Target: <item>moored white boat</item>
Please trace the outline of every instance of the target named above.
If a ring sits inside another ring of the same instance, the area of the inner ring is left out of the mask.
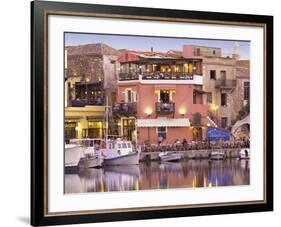
[[[102,166],[103,161],[103,157],[102,156],[101,151],[98,150],[96,146],[97,143],[101,143],[101,140],[99,139],[81,139],[81,141],[80,141],[84,149],[81,155],[81,157],[79,163],[79,167],[82,168],[89,168],[98,167]]]
[[[178,160],[182,159],[182,154],[177,151],[169,151],[167,152],[161,152],[159,153],[159,157],[161,160],[162,161],[180,161]]]
[[[84,153],[81,157],[79,163],[79,167],[82,168],[89,168],[98,167],[102,166],[103,160],[103,156],[102,158],[101,152],[97,151],[92,151],[94,152]]]
[[[106,119],[105,141],[105,148],[101,149],[102,154],[104,158],[104,165],[139,165],[140,153],[141,152],[136,149],[134,151],[133,146],[131,141],[116,140],[112,141],[113,140],[108,140],[108,121],[109,123],[108,114],[109,116],[108,96],[106,99],[106,115],[105,113]]]
[[[79,162],[81,157],[81,155],[83,151],[83,149],[81,145],[73,144],[65,144],[65,167],[69,168],[73,168],[78,167]]]
[[[104,159],[104,165],[137,165],[139,164],[139,160],[140,152],[136,150],[133,150],[133,147],[131,141],[109,141],[107,145],[107,148],[103,149],[102,150],[101,148]]]
[[[211,160],[221,160],[225,159],[225,155],[223,151],[212,151],[210,157]]]
[[[239,159],[250,159],[250,148],[244,148],[240,150],[239,155]]]

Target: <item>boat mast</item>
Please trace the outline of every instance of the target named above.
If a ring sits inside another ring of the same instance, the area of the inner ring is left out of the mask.
[[[108,149],[108,113],[109,115],[108,111],[108,107],[109,109],[108,104],[108,96],[106,96],[106,131],[105,135],[106,133],[105,137],[106,149]]]

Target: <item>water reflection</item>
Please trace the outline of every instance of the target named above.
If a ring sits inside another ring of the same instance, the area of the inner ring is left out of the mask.
[[[231,159],[223,161],[195,160],[184,161],[177,163],[160,163],[156,162],[146,163],[142,163],[138,166],[110,166],[99,169],[92,168],[90,169],[79,170],[76,172],[65,174],[65,193],[94,192],[122,191],[156,189],[202,187],[229,186],[234,185],[248,185],[250,182],[250,162],[247,160],[240,160]]]

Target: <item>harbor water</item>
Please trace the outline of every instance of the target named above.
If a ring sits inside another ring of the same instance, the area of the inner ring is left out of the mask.
[[[69,172],[68,170],[65,174],[65,193],[105,192],[120,191],[159,189],[186,188],[209,187],[248,185],[250,184],[250,161],[248,160],[226,159],[228,160],[217,160],[213,161],[207,160],[183,160],[180,162],[167,162],[163,163],[159,162],[142,162],[138,165],[108,166],[97,168],[79,169]]]

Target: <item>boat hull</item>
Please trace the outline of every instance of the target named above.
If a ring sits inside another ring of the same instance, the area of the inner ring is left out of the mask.
[[[181,160],[182,159],[182,155],[179,153],[164,154],[160,153],[159,156],[160,160],[166,162],[176,162]]]
[[[210,159],[213,160],[223,160],[224,158],[224,156],[220,155],[213,155],[215,156],[211,156]]]
[[[242,149],[239,153],[239,159],[250,159],[250,149]]]
[[[76,146],[66,145],[65,148],[65,167],[68,168],[74,168],[78,166],[79,162],[81,157],[82,151],[83,150],[81,146]]]
[[[225,156],[223,152],[212,152],[210,158],[210,160],[224,160],[225,158]]]
[[[134,152],[134,153],[123,155],[111,158],[104,158],[104,165],[138,165],[139,163],[139,152]]]
[[[89,158],[81,158],[79,162],[79,168],[88,168],[101,167],[103,162],[102,158],[97,155],[97,156]]]

